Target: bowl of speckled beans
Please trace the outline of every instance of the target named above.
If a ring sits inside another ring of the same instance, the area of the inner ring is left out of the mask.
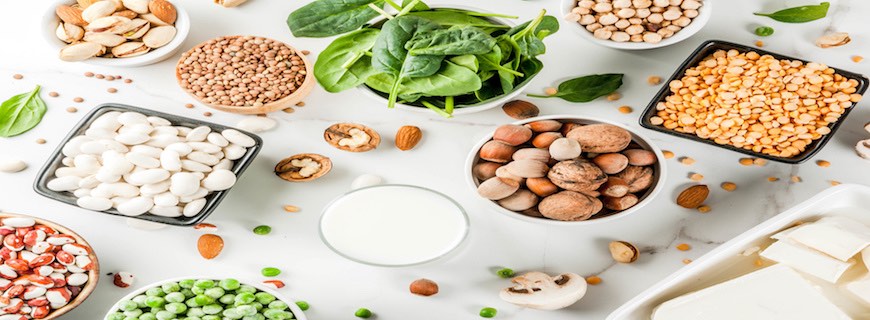
[[[563,19],[577,34],[588,41],[608,47],[626,50],[638,50],[659,48],[671,45],[687,39],[702,29],[709,20],[712,9],[712,1],[706,0],[562,0],[561,7]]]

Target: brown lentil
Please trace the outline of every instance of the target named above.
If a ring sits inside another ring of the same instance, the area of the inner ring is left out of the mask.
[[[124,79],[124,83],[128,83],[128,84],[133,82],[133,80],[131,79]]]
[[[95,78],[100,79],[105,79],[105,76],[102,74],[97,74],[96,73]]]
[[[721,184],[721,188],[725,190],[730,192],[736,190],[737,186],[735,183],[731,182],[724,182]]]
[[[674,157],[676,155],[671,151],[667,150],[663,150],[663,155],[665,159],[670,159]]]
[[[853,55],[851,59],[853,62],[858,63],[862,62],[865,59],[862,56],[858,55]]]
[[[832,186],[836,186],[841,184],[841,182],[834,180],[829,180],[829,184]]]
[[[672,94],[656,106],[657,114],[649,120],[671,130],[687,133],[722,144],[726,144],[764,154],[786,158],[796,156],[805,150],[808,145],[831,132],[828,126],[837,121],[844,111],[862,98],[856,93],[857,80],[845,78],[823,64],[777,59],[768,55],[763,56],[753,51],[745,52],[720,50],[702,60],[697,66],[687,70],[681,79],[674,80],[668,85]]]
[[[767,159],[757,158],[753,160],[753,164],[757,166],[763,166],[767,164]]]
[[[69,107],[65,110],[70,113],[74,113],[78,111],[77,108],[73,107]]]
[[[205,112],[202,114],[206,117],[211,117],[212,115],[212,113],[210,112]]]
[[[189,103],[188,103],[184,105],[186,106],[185,107],[189,109],[194,108],[194,105]]]
[[[685,243],[681,243],[676,246],[676,250],[677,249],[681,251],[687,251],[691,249],[691,247],[690,245]]]
[[[746,166],[750,166],[754,164],[754,160],[751,158],[741,158],[739,161],[740,164]]]
[[[707,213],[711,211],[712,210],[710,206],[706,205],[702,205],[697,208],[697,210],[701,213]]]
[[[605,98],[609,101],[614,101],[618,100],[622,97],[620,93],[613,93],[609,95]]]
[[[292,48],[281,42],[266,38],[250,36],[228,36],[209,40],[184,53],[177,67],[181,87],[205,103],[217,105],[243,107],[258,107],[285,97],[293,93],[304,82],[307,73],[302,60]]]
[[[770,182],[775,182],[781,180],[777,177],[774,177],[772,176],[767,178],[767,180]]]
[[[114,81],[115,79],[115,77],[113,76],[106,76],[105,79],[107,81]]]
[[[687,165],[691,165],[695,163],[696,162],[693,158],[689,157],[683,157],[679,160],[682,164]]]
[[[622,106],[618,108],[618,110],[619,112],[625,114],[629,114],[633,112],[633,110],[631,107],[627,106]]]
[[[17,80],[19,80],[23,79],[23,75],[19,74],[15,74],[14,76],[13,74],[13,78]]]
[[[80,97],[76,97],[72,100],[77,103],[81,103],[85,100],[84,99]]]
[[[306,105],[304,101],[299,101],[301,102],[297,102],[295,105],[298,107],[304,107]]]
[[[689,264],[693,261],[690,259],[684,259],[682,260],[683,264]]]
[[[108,87],[107,92],[112,93],[117,93],[118,90],[115,88],[109,88]]]
[[[52,91],[53,92],[49,92],[49,96],[52,97],[58,97],[59,95],[59,93]]]
[[[689,176],[690,179],[694,181],[699,181],[703,180],[704,176],[698,173],[691,173]]]
[[[282,208],[287,212],[299,212],[300,210],[300,208],[296,206],[290,205],[286,205]]]
[[[658,76],[649,76],[647,80],[648,84],[652,85],[656,85],[661,84],[662,80],[662,78]]]
[[[798,176],[791,176],[791,181],[795,183],[797,183],[802,182],[802,178]]]
[[[828,167],[832,164],[828,161],[824,160],[819,160],[815,163],[820,167]]]
[[[35,142],[38,144],[45,144],[46,142],[46,140],[42,138],[38,138],[40,139],[36,139]]]
[[[599,277],[597,276],[590,276],[585,279],[588,285],[597,285],[601,283],[602,281],[603,280]]]
[[[544,91],[546,95],[550,95],[550,96],[554,95],[558,93],[558,91],[557,89],[552,87],[548,87],[547,89],[546,87]]]
[[[294,113],[295,111],[296,110],[291,107],[289,107],[282,110],[282,111],[286,113]]]
[[[755,46],[759,47],[763,47],[764,46],[764,42],[760,40],[758,40],[755,42]]]
[[[308,50],[303,50],[300,52],[304,55],[309,55],[310,53],[310,51]]]
[[[84,75],[86,77],[93,77],[96,75],[92,72],[85,72]]]

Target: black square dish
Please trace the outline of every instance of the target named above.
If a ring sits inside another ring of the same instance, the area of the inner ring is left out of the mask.
[[[113,103],[99,105],[82,119],[59,144],[40,171],[34,183],[34,190],[40,195],[75,206],[77,198],[71,192],[59,192],[48,189],[47,184],[54,177],[54,173],[62,164],[63,155],[62,148],[72,138],[83,134],[93,121],[103,114],[113,111],[125,112],[129,111],[138,112],[148,116],[155,116],[163,118],[171,122],[173,126],[183,126],[192,128],[200,126],[207,126],[218,132],[232,128],[222,125],[131,106]],[[137,216],[128,216],[121,214],[114,208],[100,212],[118,216],[127,217],[176,226],[189,226],[197,224],[207,218],[215,209],[231,189],[214,192],[205,197],[206,203],[202,210],[197,215],[190,217],[183,216],[177,217],[167,217],[155,215],[148,213]],[[239,131],[255,140],[255,145],[249,148],[244,156],[234,161],[232,171],[238,178],[251,163],[262,147],[263,142],[261,138],[251,133],[240,130]]]
[[[797,164],[805,162],[822,149],[832,138],[849,113],[856,108],[857,103],[845,109],[838,120],[828,125],[830,133],[810,143],[803,152],[787,159],[729,145],[719,144],[712,140],[704,139],[692,134],[675,131],[664,127],[652,124],[649,119],[657,114],[656,106],[659,102],[663,102],[671,93],[669,86],[670,81],[681,79],[686,70],[697,65],[705,58],[718,50],[723,50],[727,51],[733,49],[743,52],[754,51],[761,55],[769,55],[779,59],[797,60],[806,63],[811,62],[752,47],[719,40],[710,40],[703,43],[681,64],[670,78],[665,83],[648,105],[642,114],[639,122],[643,127],[675,136],[715,146],[759,158],[790,164]],[[857,93],[863,95],[868,85],[868,79],[862,75],[831,67],[841,76],[858,81]]]

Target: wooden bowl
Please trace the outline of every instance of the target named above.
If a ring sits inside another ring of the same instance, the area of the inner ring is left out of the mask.
[[[95,289],[100,278],[99,263],[98,259],[91,245],[83,238],[76,233],[69,229],[56,223],[50,221],[27,215],[4,212],[0,212],[0,219],[15,217],[34,219],[38,224],[42,224],[53,228],[61,233],[71,235],[79,243],[92,248],[89,256],[94,264],[94,268],[88,272],[89,279],[82,289],[82,291],[65,306],[61,308],[52,310],[43,320],[57,319],[58,318],[82,304]]]
[[[296,52],[303,62],[306,72],[306,77],[302,84],[292,93],[278,100],[270,102],[258,107],[251,106],[241,107],[206,103],[195,95],[182,88],[182,90],[204,105],[222,111],[240,114],[262,114],[282,110],[293,106],[302,100],[310,94],[316,83],[314,75],[313,65],[301,51],[288,44],[280,42]],[[179,71],[179,67],[183,61],[183,55],[176,66],[175,72],[177,80],[181,86],[181,76]],[[208,41],[205,41],[187,51],[190,52],[204,45]],[[228,37],[218,37],[221,38],[236,38],[242,36],[230,36]],[[280,41],[272,39],[277,42]]]

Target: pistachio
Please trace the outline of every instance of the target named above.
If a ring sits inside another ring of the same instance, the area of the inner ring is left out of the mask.
[[[550,158],[550,154],[547,150],[538,148],[524,148],[516,151],[512,156],[513,160],[534,160],[539,161],[545,163],[549,162]]]
[[[147,13],[149,14],[141,14],[140,17],[141,18],[146,20],[155,26],[168,26],[172,24],[170,24],[161,20],[156,16],[152,13]]]
[[[116,47],[112,48],[111,53],[116,57],[120,58],[127,57],[131,57],[141,55],[148,52],[151,49],[141,42],[128,42],[120,45]]]
[[[146,46],[153,48],[158,48],[163,46],[167,44],[175,37],[176,33],[176,28],[172,26],[160,26],[155,28],[154,28],[147,32],[142,39]]]
[[[246,2],[248,0],[215,0],[215,3],[217,3],[224,7],[230,8],[231,7],[235,7],[242,4]]]
[[[495,176],[503,179],[507,179],[516,181],[520,183],[524,183],[524,178],[520,176],[514,174],[507,170],[507,166],[501,166],[495,170]]]
[[[113,47],[117,46],[126,41],[124,37],[113,33],[103,32],[87,32],[84,36],[84,41],[89,42],[96,43],[108,47]]]
[[[84,35],[84,30],[80,27],[74,24],[61,22],[58,26],[56,30],[56,34],[59,39],[65,42],[70,43],[77,41],[82,39]]]
[[[81,15],[83,19],[87,22],[91,23],[100,18],[109,16],[116,11],[116,5],[111,1],[99,1],[92,4],[82,11]]]
[[[130,29],[123,34],[124,37],[131,40],[136,39],[143,37],[150,29],[150,24],[147,20],[141,19],[134,19],[127,25]]]
[[[832,33],[826,34],[816,40],[816,45],[822,48],[827,48],[841,46],[848,43],[852,40],[847,33],[843,32],[836,32]]]
[[[105,51],[105,47],[97,43],[85,42],[78,42],[64,47],[60,52],[60,59],[66,61],[81,61],[101,54]]]
[[[124,10],[113,13],[112,16],[119,16],[127,18],[132,20],[138,17],[138,13],[135,12],[131,10]]]
[[[149,7],[148,9],[149,0],[121,0],[123,6],[139,14],[144,14],[149,13]]]
[[[84,26],[88,23],[83,19],[82,15],[82,11],[80,8],[76,8],[69,6],[65,5],[61,5],[56,8],[56,14],[63,22],[68,23],[79,26]]]
[[[92,32],[106,32],[118,34],[122,34],[132,28],[131,20],[124,17],[116,16],[107,16],[95,20],[86,26],[85,29]]]

